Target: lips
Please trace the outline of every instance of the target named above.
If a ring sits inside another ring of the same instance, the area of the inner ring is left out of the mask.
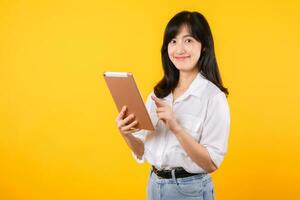
[[[177,60],[183,60],[190,57],[191,56],[175,56],[174,58]]]

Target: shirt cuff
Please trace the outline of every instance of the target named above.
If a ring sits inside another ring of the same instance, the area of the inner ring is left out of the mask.
[[[209,154],[211,159],[217,168],[219,168],[224,158],[224,153],[220,153],[216,152],[217,151],[209,147],[206,147],[207,150]]]
[[[136,154],[132,151],[131,151],[133,156],[137,163],[142,164],[145,162],[145,155],[144,157],[145,153],[144,153],[141,159],[138,158]]]

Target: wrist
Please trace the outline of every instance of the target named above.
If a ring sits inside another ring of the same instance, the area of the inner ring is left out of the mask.
[[[183,129],[181,125],[179,124],[174,128],[173,132],[176,136],[182,133],[183,131]]]
[[[134,136],[132,134],[128,133],[126,134],[122,134],[123,138],[127,140],[131,140]]]

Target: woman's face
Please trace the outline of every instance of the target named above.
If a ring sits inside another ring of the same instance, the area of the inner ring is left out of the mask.
[[[170,59],[177,69],[181,71],[193,71],[200,57],[201,53],[201,43],[191,36],[188,29],[186,25],[183,25],[179,31],[175,38],[172,39],[168,45],[168,55]]]

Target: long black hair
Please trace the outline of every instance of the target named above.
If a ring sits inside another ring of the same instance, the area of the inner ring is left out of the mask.
[[[202,45],[200,58],[196,64],[199,72],[207,79],[213,83],[222,91],[227,95],[229,94],[228,89],[223,86],[222,80],[219,72],[218,65],[216,60],[213,39],[211,31],[208,23],[204,16],[198,12],[183,11],[178,13],[169,21],[167,25],[164,33],[163,44],[161,50],[161,55],[163,68],[164,72],[164,76],[157,84],[154,88],[154,92],[157,97],[162,98],[166,96],[175,89],[178,83],[179,79],[179,71],[174,65],[171,61],[168,55],[168,45],[171,40],[177,35],[180,29],[183,25],[187,26],[189,30],[191,35]]]

